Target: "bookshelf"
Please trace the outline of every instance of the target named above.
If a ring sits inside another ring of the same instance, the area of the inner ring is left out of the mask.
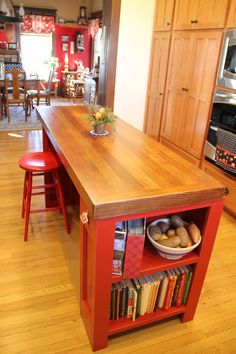
[[[86,107],[82,106],[50,107],[46,110],[40,107],[37,111],[43,126],[43,151],[54,150],[64,167],[61,172],[66,200],[72,202],[77,199],[70,193],[76,189],[79,195],[80,213],[88,213],[88,223],[79,222],[80,254],[80,313],[93,351],[105,348],[108,344],[109,336],[120,333],[169,318],[178,316],[182,322],[190,321],[194,317],[214,243],[224,203],[225,188],[222,184],[174,153],[120,119],[117,119],[116,132],[105,137],[94,138],[89,132],[91,127],[83,117],[87,112]],[[146,218],[147,225],[156,219],[168,217],[173,214],[177,214],[187,221],[194,221],[201,231],[203,241],[193,252],[178,260],[168,260],[160,257],[150,244],[145,243],[140,269],[137,277],[175,268],[180,266],[191,265],[193,274],[186,304],[182,306],[161,310],[138,317],[135,321],[129,319],[109,320],[111,288],[113,283],[123,280],[122,276],[112,276],[112,266],[114,247],[115,226],[117,222]],[[50,199],[46,199],[47,205],[50,206]]]
[[[121,218],[104,219],[95,221],[91,221],[89,225],[80,224],[80,234],[82,246],[81,277],[81,313],[94,351],[104,348],[107,344],[109,336],[127,331],[172,317],[179,316],[181,321],[184,322],[192,320],[196,310],[215,239],[218,224],[223,206],[223,200],[194,204],[179,208],[175,208],[159,211],[154,211],[131,216],[127,214],[127,218],[133,218],[133,219],[146,217],[148,225],[152,220],[176,214],[180,215],[188,221],[193,220],[197,223],[201,230],[202,237],[202,241],[197,249],[178,260],[169,260],[161,257],[146,239],[142,257],[142,264],[139,273],[137,277],[167,270],[187,265],[192,265],[193,269],[193,275],[188,295],[187,301],[185,305],[170,307],[168,310],[158,309],[153,313],[146,314],[137,318],[133,321],[124,317],[116,320],[109,320],[110,294],[111,283],[112,284],[129,278],[122,275],[113,275],[111,266],[113,253],[113,246],[115,227],[115,222],[125,220],[125,217]],[[99,276],[99,271],[94,275],[98,280],[93,279],[95,287],[93,290],[95,297],[89,298],[93,295],[90,293],[92,281],[90,272],[91,262],[95,261],[90,251],[90,246],[95,252],[95,246],[92,248],[92,241],[96,235],[97,242],[106,242],[103,251],[102,272]],[[99,302],[99,308],[89,308],[88,304],[93,299]],[[81,201],[80,207],[80,211],[87,210]],[[93,330],[92,323],[97,329],[96,333],[89,331]]]

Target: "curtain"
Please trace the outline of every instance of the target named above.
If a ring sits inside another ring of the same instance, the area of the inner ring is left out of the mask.
[[[21,33],[52,33],[55,29],[55,20],[53,16],[49,16],[35,15],[26,14],[24,17],[23,22],[21,25]]]

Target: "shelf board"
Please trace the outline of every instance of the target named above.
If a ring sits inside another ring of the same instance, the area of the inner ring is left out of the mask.
[[[151,242],[146,241],[145,243],[141,268],[138,276],[142,276],[144,275],[162,271],[190,264],[198,263],[198,255],[193,251],[186,255],[182,258],[177,260],[169,260],[162,257],[157,252],[150,243]],[[129,278],[122,275],[112,275],[112,281],[113,283],[124,280]]]
[[[75,23],[57,23],[56,25],[60,27],[71,28],[75,28],[88,29],[88,26],[86,25],[82,25]]]
[[[134,321],[130,319],[124,318],[122,318],[118,320],[110,320],[109,323],[109,327],[108,334],[109,336],[125,331],[129,330],[158,321],[181,314],[185,312],[185,306],[182,306],[178,307],[172,307],[168,310],[164,310],[158,309],[155,313],[147,314],[140,316]]]

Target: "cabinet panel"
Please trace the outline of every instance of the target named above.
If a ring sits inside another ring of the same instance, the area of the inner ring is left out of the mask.
[[[231,0],[231,4],[230,6],[228,18],[227,23],[227,27],[230,28],[236,27],[236,0]]]
[[[195,32],[182,32],[174,34],[170,57],[171,63],[169,67],[163,113],[163,119],[161,131],[161,136],[200,160],[204,142],[205,133],[210,107],[213,89],[222,34],[221,32],[203,32],[199,33]],[[183,69],[185,70],[184,76]]]
[[[227,9],[228,7],[228,0],[176,0],[176,6],[174,20],[174,29],[196,29],[219,28],[223,28],[225,23]]]
[[[174,0],[156,0],[155,18],[154,23],[154,31],[161,30],[170,30],[172,26],[173,15],[174,5]]]
[[[159,33],[153,35],[152,49],[150,66],[149,81],[147,97],[146,113],[146,117],[145,132],[153,137],[158,138],[159,136],[161,116],[162,110],[165,85],[167,68],[169,50],[170,40],[170,33]]]
[[[184,90],[188,85],[188,73],[191,69],[190,65],[190,61],[187,59],[192,50],[193,42],[190,36],[186,36],[186,38],[178,33],[174,33],[172,39],[170,54],[170,60],[168,72],[167,80],[164,103],[163,116],[163,120],[161,130],[161,136],[165,138],[175,144],[178,144],[181,126],[182,126],[182,119],[184,112],[183,110],[185,105],[186,95]]]

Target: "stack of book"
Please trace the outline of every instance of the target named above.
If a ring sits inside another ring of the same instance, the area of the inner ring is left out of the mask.
[[[123,274],[127,277],[135,277],[139,273],[142,261],[143,250],[145,238],[146,219],[141,217],[140,219],[130,220],[126,222],[124,221],[116,223],[116,227],[114,241],[114,252],[112,268],[112,274],[122,275]]]
[[[158,309],[167,310],[171,307],[176,306],[180,306],[186,303],[193,272],[191,266],[184,266],[181,267],[129,280],[125,280],[112,284],[110,304],[110,319],[115,320],[124,317],[132,319],[133,321],[138,317],[150,313],[156,312]]]

